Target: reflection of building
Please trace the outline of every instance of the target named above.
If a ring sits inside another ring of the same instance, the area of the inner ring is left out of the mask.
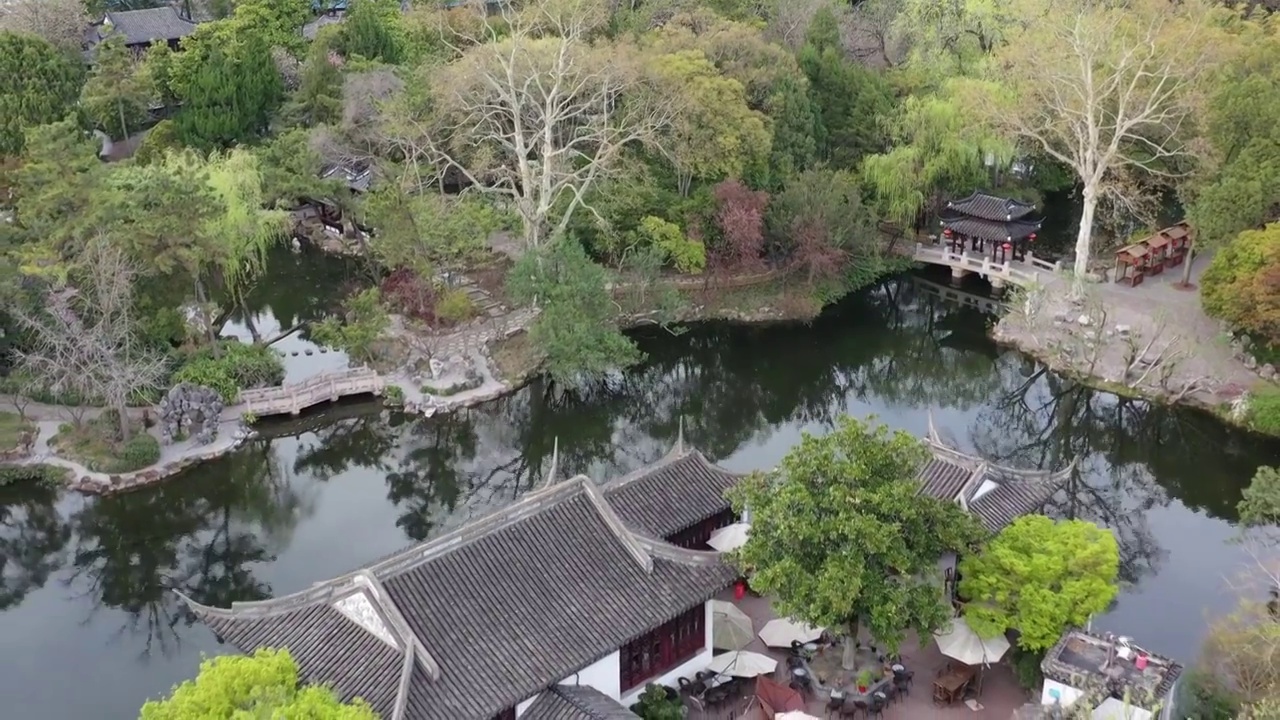
[[[738,576],[716,553],[688,550],[658,539],[654,533],[673,528],[677,535],[703,531],[710,494],[730,476],[679,445],[669,458],[604,490],[583,476],[535,491],[510,506],[448,534],[291,596],[217,609],[186,601],[220,638],[247,652],[263,646],[289,647],[309,682],[331,683],[344,697],[365,697],[385,718],[457,720],[581,718],[583,704],[609,705],[617,718],[650,681],[671,683],[704,667],[711,660],[709,599]],[[565,708],[579,708],[579,714],[555,714]],[[676,501],[679,513],[664,505]]]
[[[1041,666],[1045,678],[1040,701],[1044,707],[1070,706],[1083,696],[1095,707],[1092,717],[1101,720],[1173,720],[1176,687],[1183,668],[1176,662],[1150,653],[1134,645],[1127,638],[1108,635],[1101,636],[1080,630],[1070,630],[1046,654]]]

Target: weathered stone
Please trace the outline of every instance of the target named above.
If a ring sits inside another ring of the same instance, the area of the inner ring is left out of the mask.
[[[1253,355],[1246,354],[1243,361],[1246,368],[1252,370],[1258,367],[1258,363],[1256,359]]]
[[[1118,324],[1115,326],[1115,330],[1121,337],[1127,337],[1131,335],[1132,329],[1130,325],[1124,324]]]
[[[1077,323],[1082,326],[1088,326],[1092,324],[1092,319],[1086,314],[1081,314],[1077,319]]]
[[[1258,370],[1259,375],[1264,379],[1269,380],[1273,380],[1276,376],[1277,370],[1272,364],[1268,363],[1262,365]]]

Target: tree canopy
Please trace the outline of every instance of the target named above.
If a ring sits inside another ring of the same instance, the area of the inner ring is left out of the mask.
[[[77,58],[66,53],[39,36],[0,30],[0,157],[19,155],[23,149],[25,132],[36,126],[61,120],[67,116],[76,101],[83,78],[83,69]]]
[[[951,615],[944,601],[937,564],[945,552],[969,551],[985,534],[974,518],[954,503],[919,495],[916,474],[928,456],[918,438],[871,422],[842,416],[827,436],[804,435],[772,474],[754,474],[731,492],[735,510],[750,509],[752,528],[748,541],[737,553],[736,561],[752,578],[753,588],[773,596],[777,612],[848,635],[854,635],[863,623],[874,639],[896,650],[908,628],[925,637],[943,626]]]
[[[223,656],[202,661],[198,676],[175,687],[167,699],[149,701],[142,707],[139,720],[250,720],[260,718],[279,720],[377,720],[377,714],[361,699],[345,705],[329,688],[300,685],[298,666],[286,650],[260,649],[251,656]]]
[[[1055,521],[1039,514],[1018,518],[995,537],[981,552],[961,559],[959,593],[969,600],[963,614],[973,630],[983,637],[1002,635],[1009,630],[1017,630],[1019,647],[1029,650],[1045,650],[1057,642],[1065,628],[1084,625],[1091,615],[1104,611],[1118,591],[1116,580],[1119,563],[1118,543],[1110,532],[1082,519]]]

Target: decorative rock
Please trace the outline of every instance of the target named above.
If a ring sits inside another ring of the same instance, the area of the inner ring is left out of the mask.
[[[1258,367],[1258,363],[1255,357],[1251,355],[1246,354],[1243,361],[1246,368],[1252,370]]]
[[[185,383],[172,387],[158,406],[162,442],[169,445],[181,436],[189,435],[195,427],[195,444],[206,445],[212,442],[216,436],[222,410],[224,406],[219,394],[211,388]]]
[[[1115,330],[1121,337],[1127,337],[1131,335],[1132,329],[1130,325],[1124,324],[1118,324],[1115,326]]]
[[[1091,318],[1086,314],[1081,314],[1077,319],[1077,323],[1082,326],[1088,326],[1092,324]]]
[[[1247,349],[1253,347],[1253,341],[1251,337],[1247,334],[1243,334],[1238,338],[1242,347]]]
[[[1275,367],[1269,363],[1267,364],[1263,364],[1258,370],[1259,375],[1266,380],[1273,380],[1276,376],[1277,372]]]

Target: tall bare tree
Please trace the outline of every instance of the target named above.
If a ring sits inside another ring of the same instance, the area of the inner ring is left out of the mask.
[[[81,268],[83,275],[80,288],[69,286],[54,289],[48,294],[43,315],[36,315],[20,308],[14,311],[20,325],[30,332],[34,341],[30,349],[19,353],[20,365],[55,394],[75,396],[83,400],[100,399],[119,414],[121,441],[128,441],[130,433],[127,411],[128,401],[138,393],[158,388],[166,373],[164,358],[144,345],[139,338],[137,319],[134,315],[132,286],[136,271],[124,254],[100,236],[87,247]],[[72,416],[75,422],[82,422],[83,411]]]
[[[430,112],[423,112],[410,92],[401,96],[388,113],[387,137],[408,160],[410,172],[422,173],[423,166],[458,175],[477,190],[507,198],[521,218],[526,245],[532,249],[565,228],[591,187],[615,168],[623,149],[632,144],[651,143],[669,115],[669,104],[654,91],[637,53],[629,46],[590,41],[588,37],[606,21],[606,5],[590,0],[533,0],[517,10],[504,3],[503,23],[482,22],[465,31],[449,26],[460,59],[445,66],[425,69],[433,96]]]
[[[1026,0],[1026,28],[996,50],[990,68],[999,75],[997,95],[1002,102],[975,102],[975,109],[989,109],[992,120],[1034,152],[1041,152],[1069,167],[1081,185],[1082,216],[1076,244],[1075,273],[1081,279],[1087,271],[1099,202],[1105,199],[1142,218],[1154,195],[1151,180],[1168,181],[1180,175],[1188,157],[1188,134],[1202,80],[1224,46],[1211,30],[1213,13],[1219,10],[1206,0],[1193,0],[1172,4],[1164,0],[1135,0],[1123,3],[1100,3],[1087,0]]]
[[[64,50],[78,52],[81,48],[85,31],[89,20],[85,12],[85,4],[80,0],[11,0],[0,4],[0,29],[35,34]]]

